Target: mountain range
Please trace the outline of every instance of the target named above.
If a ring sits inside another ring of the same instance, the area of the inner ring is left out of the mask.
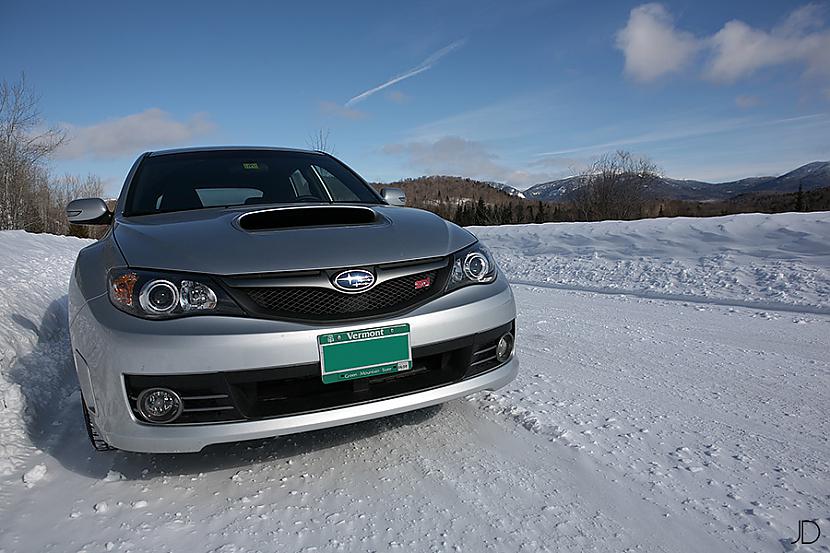
[[[715,183],[693,180],[683,180],[661,177],[657,179],[649,185],[650,192],[656,197],[670,199],[703,201],[708,200],[721,200],[744,194],[773,193],[785,193],[798,191],[800,186],[804,191],[830,186],[830,161],[817,161],[802,166],[794,170],[779,176],[751,177],[729,182]],[[498,188],[510,194],[530,199],[546,201],[566,201],[573,192],[583,184],[584,178],[579,175],[535,185],[522,192],[506,185],[499,185]]]

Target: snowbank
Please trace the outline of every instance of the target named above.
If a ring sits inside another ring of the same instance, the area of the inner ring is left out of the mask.
[[[627,222],[613,221],[594,223],[555,223],[471,228],[492,250],[502,268],[513,282],[541,283],[557,287],[600,291],[629,292],[655,297],[692,299],[697,298],[733,304],[784,308],[795,305],[802,309],[830,314],[830,212],[778,214],[748,214],[709,218],[653,219]]]
[[[71,366],[67,359],[68,352],[66,297],[68,281],[78,250],[92,242],[76,238],[42,234],[37,235],[19,231],[1,231],[0,236],[0,337],[0,450],[0,474],[10,472],[31,449],[30,432],[37,431],[37,412],[67,391],[64,384],[66,378],[72,377]],[[61,362],[49,362],[51,357]]]

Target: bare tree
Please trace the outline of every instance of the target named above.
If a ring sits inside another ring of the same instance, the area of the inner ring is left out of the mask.
[[[658,167],[646,157],[634,157],[628,152],[620,150],[612,154],[605,154],[592,163],[579,177],[581,184],[571,195],[571,201],[579,219],[590,221],[612,219],[628,220],[641,217],[650,200],[649,188],[659,177]]]
[[[58,128],[44,128],[38,107],[38,99],[25,80],[25,75],[21,75],[18,81],[11,84],[4,80],[0,84],[0,229],[24,229],[34,224],[32,207],[37,190],[48,178],[44,165],[45,159],[67,139],[65,133]]]
[[[70,225],[67,220],[65,212],[66,205],[72,200],[80,198],[87,198],[102,197],[104,193],[103,181],[98,176],[90,174],[83,178],[76,175],[67,174],[62,178],[50,184],[48,201],[44,202],[46,213],[46,217],[44,221],[44,232],[59,234],[66,234],[83,237],[99,237],[105,228],[101,227]]]
[[[328,129],[319,128],[314,132],[309,135],[306,141],[307,147],[312,150],[323,151],[332,154],[334,153],[334,148],[330,141],[330,130]]]

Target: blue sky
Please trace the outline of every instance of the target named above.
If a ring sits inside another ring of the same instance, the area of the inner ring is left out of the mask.
[[[74,3],[20,2],[5,5],[0,23],[0,78],[13,82],[22,71],[40,96],[44,124],[64,127],[72,139],[51,162],[56,173],[99,173],[115,194],[134,158],[143,151],[184,145],[243,144],[307,147],[310,134],[325,128],[335,154],[371,181],[438,173],[504,181],[521,188],[577,171],[597,155],[620,148],[651,157],[669,177],[721,180],[784,172],[804,163],[830,157],[830,5],[783,2],[689,0],[672,2],[446,2],[223,3],[213,2]]]

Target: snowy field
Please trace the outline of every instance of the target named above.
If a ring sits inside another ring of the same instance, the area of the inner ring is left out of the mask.
[[[792,550],[799,519],[817,519],[824,533],[819,541],[799,551],[830,551],[830,212],[586,224],[549,224],[474,229],[488,244],[513,282],[519,309],[518,350],[522,365],[519,377],[505,389],[390,418],[272,440],[210,447],[200,454],[168,456],[93,452],[86,441],[67,342],[65,289],[74,256],[84,241],[14,232],[0,234],[0,552],[186,551],[190,552],[287,551],[539,551],[778,552]]]
[[[789,213],[771,216],[754,214],[711,218],[654,219],[631,222],[563,223],[552,225],[524,225],[471,228],[489,244],[513,282],[548,283],[562,289],[576,289],[603,292],[632,292],[641,297],[676,299],[750,307],[767,306],[778,309],[830,314],[830,218],[826,213],[812,214]]]

